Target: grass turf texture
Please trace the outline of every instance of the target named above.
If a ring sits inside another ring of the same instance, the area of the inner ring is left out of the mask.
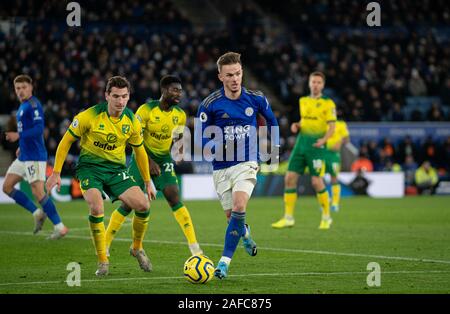
[[[33,221],[31,215],[17,205],[0,205],[0,293],[140,293],[163,294],[199,293],[203,294],[292,293],[450,293],[450,251],[447,246],[450,236],[450,224],[449,197],[414,197],[390,200],[359,197],[343,199],[340,212],[332,215],[334,221],[330,230],[318,230],[320,215],[316,198],[300,196],[296,209],[296,224],[292,228],[280,230],[271,229],[270,224],[282,216],[283,203],[281,198],[254,198],[249,202],[247,219],[259,248],[258,255],[252,258],[246,254],[241,243],[230,266],[229,277],[221,281],[214,279],[206,285],[194,285],[183,279],[183,264],[190,255],[185,239],[167,204],[162,199],[152,203],[150,223],[145,242],[145,248],[154,266],[153,272],[145,273],[140,270],[136,260],[129,256],[128,249],[131,242],[131,219],[127,221],[111,246],[110,275],[105,278],[97,278],[94,274],[96,267],[96,258],[89,234],[86,203],[82,201],[56,204],[64,221],[71,230],[66,238],[56,241],[45,240],[52,230],[51,222],[47,221],[40,235],[32,236]],[[218,201],[187,201],[199,241],[205,253],[217,264],[222,252],[226,221]],[[69,262],[78,262],[81,266],[81,287],[70,287],[64,282],[69,272],[66,268]],[[378,262],[381,268],[381,287],[368,287],[366,280],[369,273],[368,262]],[[106,202],[106,223],[115,206]]]

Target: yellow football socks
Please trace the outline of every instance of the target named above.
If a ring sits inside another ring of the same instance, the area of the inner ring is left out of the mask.
[[[330,216],[330,211],[329,196],[327,191],[325,188],[321,191],[317,192],[317,198],[320,205],[322,209],[322,218],[329,218]]]
[[[131,212],[129,212],[125,210],[121,207],[117,208],[119,209],[114,210],[111,216],[108,226],[106,230],[106,247],[109,248],[117,232],[118,232],[125,221],[127,215]]]
[[[143,248],[143,241],[148,225],[148,224],[150,212],[149,210],[145,212],[135,212],[132,223],[133,232],[132,230],[133,243],[132,248],[135,250],[139,250]]]
[[[285,189],[284,195],[285,211],[285,217],[288,218],[292,218],[294,214],[295,207],[297,199],[297,192],[295,188],[293,189]]]
[[[336,206],[339,205],[340,199],[341,187],[339,183],[337,183],[332,185],[332,205]]]
[[[104,223],[104,215],[96,216],[90,215],[89,218],[91,233],[92,238],[94,246],[96,250],[99,263],[100,262],[109,262],[106,253],[106,235]]]
[[[187,209],[183,204],[179,203],[173,207],[172,208],[174,216],[182,230],[189,244],[197,243],[197,241],[194,228],[191,217],[188,210]]]

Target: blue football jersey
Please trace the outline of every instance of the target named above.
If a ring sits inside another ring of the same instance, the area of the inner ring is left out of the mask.
[[[260,113],[266,120],[269,133],[270,134],[272,126],[275,134],[272,133],[273,145],[279,145],[279,135],[278,124],[267,99],[261,91],[253,91],[243,88],[240,97],[235,100],[230,99],[225,96],[224,88],[216,91],[205,98],[199,107],[197,115],[197,126],[195,130],[195,137],[196,141],[201,141],[202,147],[210,145],[214,154],[213,169],[216,170],[227,168],[246,161],[259,161],[258,140],[258,123],[257,118]]]
[[[31,98],[21,103],[16,115],[18,132],[20,137],[19,142],[20,151],[19,158],[20,161],[47,161],[47,152],[45,147],[43,134],[44,128],[44,116],[41,104],[36,97],[32,96]]]

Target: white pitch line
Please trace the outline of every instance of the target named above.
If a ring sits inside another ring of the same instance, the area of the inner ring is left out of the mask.
[[[378,259],[382,259],[403,261],[412,262],[433,263],[446,264],[450,265],[450,260],[441,260],[425,258],[406,257],[396,256],[389,256],[368,254],[339,252],[316,250],[294,249],[283,248],[263,247],[258,247],[259,250],[297,253],[325,255],[344,256],[357,257]],[[172,241],[158,240],[144,240],[145,243],[167,244],[182,245],[186,245],[185,242]],[[0,234],[8,234],[30,236],[34,235],[30,232],[1,231],[0,229]],[[91,240],[91,237],[84,236],[70,235],[70,234],[64,237],[75,239]],[[219,247],[223,247],[223,244],[207,243],[202,243],[201,246]],[[127,238],[115,238],[114,241],[125,242],[130,242],[131,240]],[[44,234],[38,234],[41,235],[46,235]]]
[[[229,275],[228,277],[283,277],[290,276],[288,277],[297,276],[326,276],[367,275],[367,272],[303,272],[299,273],[263,273],[247,274]],[[169,280],[174,279],[179,280],[185,278],[182,276],[168,276],[166,277],[137,277],[115,278],[87,279],[81,280],[81,283],[86,282],[93,282],[97,283],[115,281],[122,281],[145,280]],[[383,271],[382,274],[390,274],[394,275],[399,274],[421,274],[444,273],[450,273],[450,269],[449,271],[418,270],[420,271]],[[5,283],[1,283],[0,286],[23,285],[30,285],[53,284],[65,284],[67,281],[38,281],[34,282],[25,282]]]

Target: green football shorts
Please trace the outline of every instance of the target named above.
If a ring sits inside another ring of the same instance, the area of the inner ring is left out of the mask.
[[[178,185],[178,179],[174,170],[174,164],[170,154],[159,156],[152,153],[147,150],[149,156],[152,160],[158,164],[161,170],[161,174],[158,176],[150,176],[157,190],[162,191],[169,185]],[[145,191],[145,185],[137,165],[134,155],[133,154],[128,170],[129,174],[134,178],[143,191]]]
[[[129,175],[128,171],[125,167],[121,169],[110,169],[102,167],[98,167],[93,165],[77,165],[76,176],[80,182],[80,186],[82,193],[92,188],[97,188],[99,191],[107,194],[113,202],[117,200],[119,196],[131,187],[138,185],[131,175]]]
[[[329,174],[334,177],[337,177],[340,171],[341,165],[341,157],[339,152],[332,151],[330,150],[326,150],[325,157],[325,172]]]
[[[305,169],[308,168],[310,175],[315,176],[323,176],[325,173],[325,157],[326,149],[313,147],[313,144],[319,139],[314,137],[309,137],[302,135],[298,135],[296,143],[291,153],[289,161],[288,170],[289,171],[298,173],[302,175],[305,173]]]

